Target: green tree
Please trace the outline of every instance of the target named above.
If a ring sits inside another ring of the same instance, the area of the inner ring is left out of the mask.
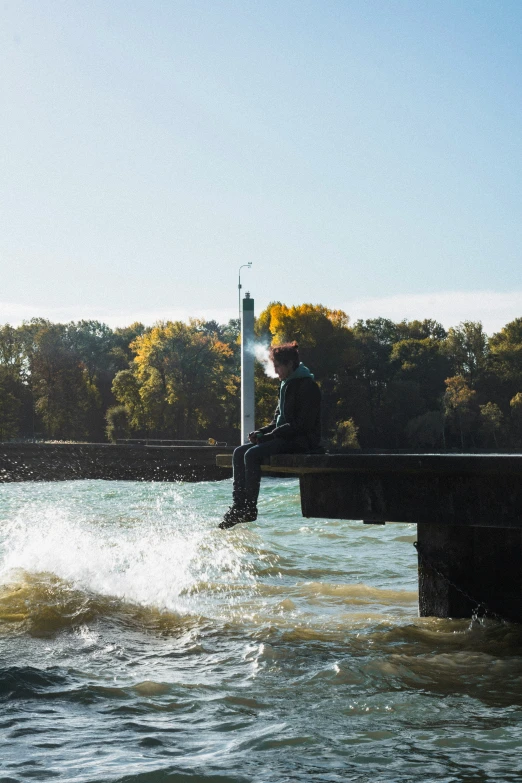
[[[447,333],[443,326],[438,322],[432,319],[424,319],[423,321],[415,320],[410,321],[404,320],[395,325],[396,340],[406,340],[410,339],[419,340],[424,340],[428,338],[433,340],[442,341],[447,337]]]
[[[352,398],[352,403],[343,412],[354,417],[360,427],[362,441],[372,446],[383,445],[386,441],[386,435],[383,431],[383,423],[387,429],[383,411],[384,401],[395,371],[391,359],[392,348],[398,337],[397,327],[390,319],[378,318],[357,321],[353,329],[355,349],[355,362],[352,370],[347,373],[339,387],[340,396],[346,400]]]
[[[119,402],[123,403],[127,411],[128,419],[130,430],[136,433],[146,432],[149,430],[150,416],[147,416],[140,391],[140,384],[135,369],[120,370],[113,379],[112,389],[114,396]]]
[[[13,393],[16,387],[16,380],[11,373],[7,372],[4,366],[0,366],[0,441],[9,440],[16,437],[19,433],[20,429],[20,415],[21,401],[17,394]]]
[[[40,417],[48,436],[61,439],[81,439],[89,436],[89,420],[92,409],[100,409],[100,400],[99,393],[89,376],[87,369],[80,360],[68,338],[67,327],[62,324],[53,324],[43,321],[28,323],[25,333],[30,347],[28,354],[30,381],[35,403],[35,408]]]
[[[0,328],[0,438],[5,440],[22,435],[26,436],[32,434],[33,415],[32,395],[29,386],[28,364],[26,358],[22,336],[19,329],[6,324]]]
[[[499,390],[506,403],[522,388],[522,318],[518,318],[508,324],[499,332],[493,335],[490,340],[491,360],[492,371],[498,380]]]
[[[431,410],[424,413],[411,419],[406,425],[405,431],[411,445],[417,448],[434,448],[444,446],[444,417],[440,410]]]
[[[0,366],[13,377],[18,377],[22,380],[26,380],[28,368],[26,358],[25,345],[22,332],[13,326],[6,324],[0,328]]]
[[[425,409],[434,409],[438,407],[443,388],[444,381],[448,374],[449,368],[449,363],[447,358],[444,354],[441,341],[430,337],[420,339],[412,338],[400,340],[393,345],[390,356],[390,361],[395,367],[395,378],[418,383],[421,396],[424,401]]]
[[[473,390],[480,377],[486,370],[489,352],[488,339],[480,322],[463,321],[459,326],[450,328],[444,345],[446,353],[451,362],[452,370],[455,376],[462,376]]]
[[[105,435],[105,411],[115,402],[112,393],[112,382],[116,372],[119,368],[119,364],[115,355],[116,337],[112,329],[104,323],[92,320],[83,320],[67,324],[65,328],[65,339],[72,353],[76,356],[84,371],[88,387],[93,391],[97,403],[90,406],[86,412],[86,427],[89,438],[96,440],[102,440]]]
[[[497,448],[499,446],[498,439],[502,426],[504,417],[500,408],[496,403],[488,402],[487,404],[479,406],[480,410],[481,427],[486,445],[489,445],[492,441]]]
[[[228,354],[224,356],[223,368],[225,387],[225,392],[221,398],[219,418],[209,423],[215,433],[226,440],[235,442],[240,433],[240,387],[241,383],[240,372],[241,359],[240,344],[240,319],[231,319],[225,324],[220,324],[215,321],[199,322],[198,328],[212,339],[227,346]]]
[[[444,395],[444,410],[447,421],[457,427],[460,437],[460,444],[462,449],[464,449],[464,435],[470,431],[473,414],[472,408],[476,395],[475,391],[471,390],[464,377],[459,375],[446,379],[446,391]]]
[[[124,439],[129,437],[130,431],[130,421],[129,412],[126,406],[121,405],[117,406],[113,406],[107,410],[106,417],[107,426],[106,431],[107,438],[112,442],[116,442],[119,439]]]

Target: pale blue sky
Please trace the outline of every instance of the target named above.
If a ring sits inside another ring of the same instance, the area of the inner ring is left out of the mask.
[[[522,313],[522,156],[522,2],[515,0],[348,0],[340,1],[124,0],[76,2],[4,0],[0,7],[1,120],[0,125],[0,323],[38,315],[59,319],[98,317],[116,323],[203,314],[231,318],[237,310],[237,267],[252,260],[242,279],[255,297],[257,311],[276,298],[289,304],[309,301],[346,309],[351,316],[434,317],[455,323],[464,318],[482,318],[490,331]]]

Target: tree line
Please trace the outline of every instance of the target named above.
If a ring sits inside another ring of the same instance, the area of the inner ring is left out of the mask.
[[[516,319],[488,338],[479,322],[465,321],[447,330],[432,319],[395,322],[385,318],[358,320],[352,326],[345,312],[311,304],[290,307],[274,301],[256,318],[256,338],[265,345],[297,339],[303,361],[314,373],[323,393],[323,427],[326,442],[338,448],[437,449],[522,448],[522,318]],[[46,440],[100,441],[121,438],[196,439],[212,437],[234,444],[239,442],[240,337],[237,319],[224,324],[201,320],[159,322],[150,328],[138,323],[115,329],[94,320],[62,324],[34,318],[17,327],[6,324],[0,328],[0,440],[27,438]],[[256,422],[264,423],[272,418],[278,385],[256,362]]]

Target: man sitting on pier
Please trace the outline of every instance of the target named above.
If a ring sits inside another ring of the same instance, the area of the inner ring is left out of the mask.
[[[273,421],[268,425],[249,434],[249,442],[236,448],[233,455],[233,504],[225,514],[219,527],[224,530],[242,522],[249,522],[257,519],[257,502],[260,486],[261,464],[273,454],[316,451],[320,448],[321,432],[320,413],[321,393],[312,373],[300,362],[297,343],[293,342],[271,347],[269,353],[275,371],[281,382],[278,402]]]

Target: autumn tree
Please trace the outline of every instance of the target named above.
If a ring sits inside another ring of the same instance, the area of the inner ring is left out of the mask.
[[[336,388],[342,375],[355,361],[355,352],[353,336],[348,324],[348,315],[341,310],[332,310],[320,305],[307,304],[289,307],[279,302],[273,302],[260,315],[256,323],[256,332],[260,339],[266,342],[281,343],[295,340],[299,343],[300,358],[311,369],[321,386],[323,401],[323,427],[326,434],[333,430],[337,420],[336,403],[339,394]],[[266,393],[270,393],[270,384],[265,383]],[[262,379],[259,373],[258,381]]]
[[[358,428],[353,419],[338,422],[334,433],[333,442],[337,448],[360,449],[360,444],[358,438]]]
[[[348,316],[341,310],[331,310],[321,305],[306,304],[289,307],[280,303],[272,303],[260,314],[257,324],[258,335],[268,334],[272,343],[276,344],[294,340],[298,342],[301,359],[314,373],[318,382],[332,376],[345,364],[353,361],[353,339],[348,326]]]
[[[134,356],[131,346],[135,339],[140,336],[145,332],[145,326],[140,322],[135,322],[127,327],[121,327],[115,328],[113,332],[111,354],[115,368],[115,372],[129,368],[133,362]]]
[[[514,446],[519,448],[522,447],[522,392],[517,392],[510,401],[510,408],[511,440]]]
[[[229,346],[207,331],[201,321],[191,320],[189,325],[180,321],[159,323],[136,338],[131,346],[135,356],[132,369],[118,373],[112,386],[117,399],[128,408],[132,423],[140,429],[161,436],[184,438],[196,437],[205,432],[211,422],[219,421],[225,407],[231,379],[225,369],[232,352]]]

